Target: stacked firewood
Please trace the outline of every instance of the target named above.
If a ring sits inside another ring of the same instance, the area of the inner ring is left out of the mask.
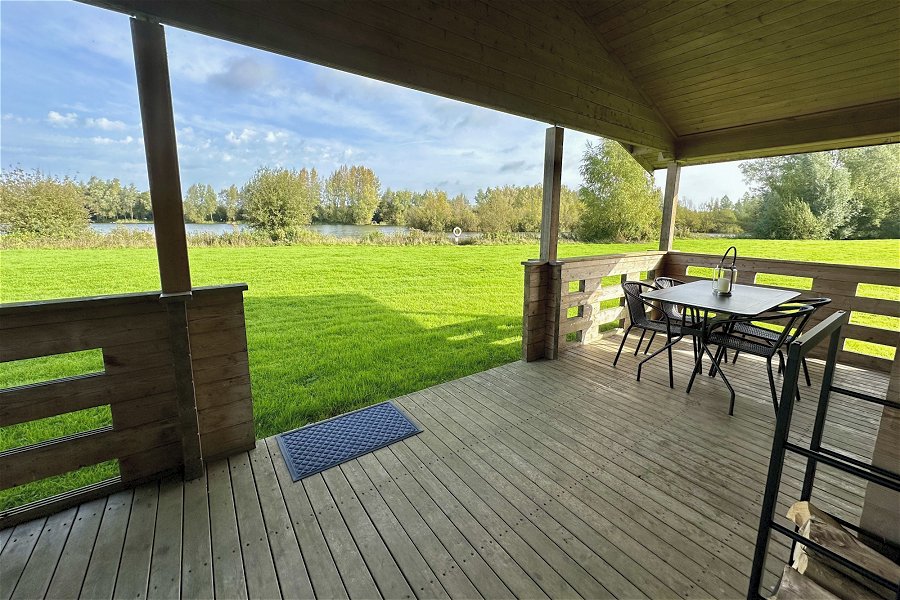
[[[785,567],[781,582],[773,598],[779,600],[819,599],[824,600],[893,600],[896,596],[892,590],[860,574],[830,558],[810,546],[797,543],[791,565]],[[802,536],[877,574],[887,580],[900,582],[900,566],[865,544],[843,527],[830,515],[818,509],[809,502],[797,502],[789,509],[787,517],[794,522]]]

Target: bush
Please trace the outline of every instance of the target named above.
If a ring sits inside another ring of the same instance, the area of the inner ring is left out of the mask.
[[[769,238],[778,239],[818,239],[822,237],[823,231],[823,226],[819,218],[814,215],[809,204],[798,199],[792,199],[777,202],[768,207],[763,227],[766,231]]]
[[[297,228],[309,224],[318,200],[311,192],[308,182],[303,178],[303,174],[285,169],[272,169],[265,167],[257,170],[241,191],[245,219],[253,227],[266,232],[273,241],[289,241],[297,232]]]
[[[68,179],[60,179],[44,175],[39,171],[28,173],[21,169],[4,170],[0,176],[0,221],[6,233],[17,235],[67,239],[74,238],[87,232],[89,228],[89,214],[84,202],[84,197],[76,183]]]

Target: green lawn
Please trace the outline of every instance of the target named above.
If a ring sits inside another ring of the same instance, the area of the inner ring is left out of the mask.
[[[245,296],[250,361],[257,435],[262,437],[515,360],[519,358],[522,299],[522,261],[537,256],[537,245],[453,247],[305,246],[254,248],[195,248],[190,251],[194,285],[246,282],[249,286]],[[5,250],[0,257],[0,298],[4,302],[131,292],[159,289],[154,249],[89,249],[85,250]],[[734,241],[740,255],[894,267],[900,266],[900,244],[897,240],[802,242],[704,239],[678,241],[676,249],[719,254]],[[0,365],[0,388],[102,369],[97,351]],[[0,449],[22,446],[109,423],[108,410],[96,409],[19,426],[0,428]],[[104,466],[0,493],[0,509],[109,476],[116,465]],[[654,243],[597,245],[561,244],[562,257],[655,249]],[[897,329],[897,319],[879,318],[870,324]],[[900,299],[897,288],[874,289],[875,294]]]

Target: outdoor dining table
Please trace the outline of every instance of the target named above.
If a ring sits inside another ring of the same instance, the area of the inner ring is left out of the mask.
[[[691,314],[692,326],[700,330],[699,347],[695,346],[695,357],[699,358],[705,352],[714,365],[716,360],[703,341],[709,324],[709,315],[713,312],[716,316],[727,315],[749,317],[765,312],[800,295],[797,291],[750,285],[734,284],[731,295],[719,295],[714,293],[711,280],[700,280],[692,282],[642,293],[641,297],[647,300],[669,303],[684,307],[682,326],[687,326],[688,310]],[[722,372],[722,378],[731,391],[731,386]],[[700,360],[694,368],[703,368]]]

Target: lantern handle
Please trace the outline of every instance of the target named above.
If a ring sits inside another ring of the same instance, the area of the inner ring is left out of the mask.
[[[726,251],[719,263],[719,267],[723,266],[726,260],[729,253],[733,250],[734,254],[732,259],[732,263],[731,268],[735,268],[736,264],[737,254],[737,250],[735,246],[730,246]]]

